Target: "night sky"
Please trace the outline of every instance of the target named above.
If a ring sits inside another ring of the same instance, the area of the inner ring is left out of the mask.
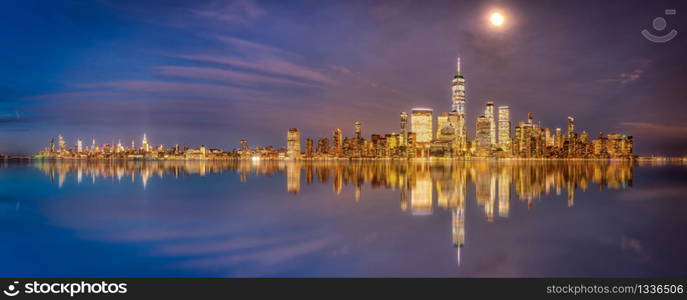
[[[100,144],[121,141],[127,146],[134,137],[138,145],[145,131],[153,145],[200,144],[227,150],[237,147],[240,138],[247,138],[250,145],[285,145],[287,128],[298,127],[304,138],[329,136],[337,126],[352,137],[354,120],[362,121],[363,134],[399,132],[399,113],[416,106],[431,107],[437,113],[450,110],[450,83],[455,71],[455,58],[460,55],[466,80],[469,135],[474,138],[474,124],[488,99],[511,107],[512,124],[525,119],[530,110],[543,127],[564,128],[567,115],[575,116],[578,132],[584,130],[595,136],[599,131],[633,134],[636,154],[687,155],[687,38],[687,1],[231,1],[11,1],[2,4],[0,29],[0,154],[33,154],[48,145],[50,138],[62,134],[72,146],[79,137],[89,145],[92,137]],[[659,36],[674,28],[680,33],[671,42],[660,44],[649,42],[639,33],[644,28]],[[506,17],[505,27],[496,29],[487,20],[491,11],[501,11]],[[664,16],[668,26],[661,32],[652,29],[652,19]],[[665,16],[664,9],[677,9],[677,15]]]

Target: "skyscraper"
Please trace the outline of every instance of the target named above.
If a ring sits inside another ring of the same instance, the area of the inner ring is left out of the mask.
[[[339,156],[343,155],[343,135],[341,129],[337,128],[333,133],[332,135],[333,141],[332,139],[333,147],[333,151],[335,156]]]
[[[143,152],[149,152],[150,150],[150,146],[149,146],[146,134],[144,133],[143,139],[142,142],[142,146],[141,148]]]
[[[415,143],[423,143],[427,144],[431,142],[433,134],[432,125],[433,125],[432,114],[433,113],[432,109],[424,108],[413,108],[411,115],[411,124],[412,130],[416,135]]]
[[[489,126],[489,134],[490,142],[492,146],[496,146],[496,127],[494,111],[494,102],[489,100],[486,104],[484,115],[488,120],[490,125]]]
[[[287,133],[287,157],[290,159],[296,159],[300,157],[301,150],[300,139],[301,139],[300,132],[295,128],[291,128]]]
[[[449,125],[449,118],[448,113],[443,113],[443,114],[437,117],[437,124],[436,139],[440,139],[442,138],[442,134],[441,132],[443,128]]]
[[[77,153],[81,153],[83,150],[83,142],[80,138],[79,140],[78,138],[76,147]]]
[[[574,118],[570,116],[567,119],[567,132],[568,138],[572,137],[574,135],[575,131]]]
[[[408,118],[408,114],[405,112],[401,112],[400,115],[400,127],[401,131],[400,132],[401,137],[400,145],[403,146],[407,146],[408,140],[408,132],[407,128]]]
[[[500,148],[505,152],[509,154],[511,150],[511,128],[510,113],[509,106],[498,106],[498,143]]]
[[[465,109],[466,97],[465,80],[461,72],[461,64],[460,57],[457,57],[456,73],[452,81],[451,90],[452,110],[449,115],[449,120],[453,126],[455,133],[453,147],[457,154],[462,155],[467,151],[467,130],[465,124]]]
[[[355,129],[355,136],[357,140],[361,140],[362,139],[361,130],[361,123],[359,121],[355,121],[354,125]]]
[[[64,139],[61,135],[58,135],[58,151],[61,152],[65,151],[66,149],[66,143]]]
[[[488,119],[484,116],[480,116],[476,123],[476,155],[484,157],[491,155],[491,146],[492,148],[490,133],[491,135],[490,124]]]
[[[452,111],[461,114],[465,115],[465,105],[466,99],[465,94],[465,80],[461,72],[461,68],[460,57],[457,58],[456,74],[453,79],[451,88],[452,92]]]
[[[309,138],[307,138],[306,141],[306,149],[305,154],[306,152],[306,157],[310,158],[311,157],[312,157],[314,152],[313,151],[313,140]]]

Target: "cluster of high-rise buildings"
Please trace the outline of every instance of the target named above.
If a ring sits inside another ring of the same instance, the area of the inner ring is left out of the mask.
[[[63,135],[59,135],[56,143],[54,138],[50,140],[50,144],[33,158],[80,159],[228,159],[237,157],[237,153],[227,152],[217,149],[209,149],[202,145],[197,148],[190,148],[186,145],[180,147],[178,144],[173,147],[165,147],[162,145],[155,147],[149,142],[146,134],[144,134],[139,147],[133,139],[130,145],[125,146],[120,141],[116,143],[97,144],[94,138],[90,145],[85,145],[81,139],[77,139],[76,144],[70,147],[62,136]]]
[[[54,140],[36,157],[51,158],[119,158],[170,159],[365,159],[405,159],[438,157],[443,158],[496,158],[615,159],[634,159],[632,136],[621,134],[598,134],[594,140],[585,130],[579,133],[575,130],[575,119],[568,116],[566,132],[557,127],[554,131],[534,122],[532,113],[528,113],[527,120],[512,126],[509,106],[495,106],[494,101],[487,101],[483,112],[476,120],[474,139],[469,138],[466,122],[466,82],[460,67],[460,58],[458,58],[456,73],[451,82],[451,111],[439,114],[436,118],[436,129],[433,109],[427,108],[413,108],[410,113],[401,112],[399,133],[372,134],[369,139],[363,138],[361,122],[354,122],[354,137],[345,137],[341,129],[335,129],[331,136],[315,140],[308,138],[302,143],[301,133],[295,127],[287,130],[287,148],[277,149],[270,146],[251,148],[245,139],[240,141],[240,148],[228,152],[217,149],[178,147],[166,148],[162,145],[155,147],[150,145],[145,135],[139,148],[132,140],[131,146],[125,147],[121,143],[98,145],[93,141],[89,148],[79,139],[74,147],[68,147],[62,136],[58,137],[57,146]]]
[[[343,137],[340,129],[336,129],[332,134],[331,141],[327,138],[316,140],[306,139],[305,148],[302,152],[300,133],[294,127],[287,132],[287,159],[335,158],[423,158],[434,157],[457,158],[541,158],[632,159],[633,136],[618,134],[599,134],[593,140],[587,132],[576,133],[574,117],[568,117],[566,133],[557,127],[554,132],[533,121],[533,114],[529,113],[526,121],[519,122],[513,130],[509,106],[495,106],[494,101],[487,101],[483,113],[476,121],[476,131],[473,139],[469,138],[466,123],[466,96],[465,79],[461,72],[459,57],[457,63],[457,72],[451,83],[451,111],[442,113],[436,117],[436,129],[434,125],[434,111],[429,108],[413,108],[409,116],[405,111],[400,114],[400,133],[381,134],[372,134],[370,140],[362,139],[360,122],[354,122],[355,136],[351,138]]]

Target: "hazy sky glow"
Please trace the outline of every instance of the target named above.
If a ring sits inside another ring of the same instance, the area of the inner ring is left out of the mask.
[[[565,117],[575,116],[578,128],[594,135],[599,131],[633,134],[637,154],[687,155],[687,62],[684,57],[687,7],[684,1],[482,1],[159,1],[18,1],[3,5],[0,32],[3,37],[0,52],[0,153],[25,154],[37,152],[61,132],[71,145],[78,137],[88,141],[94,137],[100,143],[138,141],[145,131],[154,145],[184,143],[230,149],[238,146],[238,140],[247,137],[250,145],[284,145],[287,128],[298,127],[305,138],[329,136],[334,128],[341,127],[351,137],[355,120],[361,121],[365,138],[372,133],[398,132],[398,114],[415,106],[432,107],[436,113],[450,110],[449,90],[456,55],[460,55],[467,83],[468,121],[472,129],[487,100],[510,107],[513,124],[524,119],[530,110],[545,127],[565,127]],[[641,29],[651,29],[653,18],[666,16],[668,28],[680,31],[676,39],[664,44],[651,43],[640,34]],[[497,29],[488,22],[494,10],[502,13],[507,21]],[[678,10],[676,17],[662,14],[668,7]]]

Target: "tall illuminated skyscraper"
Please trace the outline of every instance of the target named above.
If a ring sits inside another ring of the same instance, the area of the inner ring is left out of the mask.
[[[340,156],[343,155],[343,137],[342,130],[338,128],[333,132],[332,136],[333,140],[332,139],[333,147],[333,151],[336,156]]]
[[[506,153],[510,153],[511,149],[511,128],[510,113],[509,106],[498,106],[498,144],[501,149]]]
[[[497,143],[496,138],[496,127],[494,111],[494,102],[492,101],[487,101],[484,113],[485,118],[487,118],[489,122],[489,136],[490,142],[492,146],[496,146]]]
[[[452,92],[452,111],[461,114],[465,114],[465,105],[466,99],[465,94],[465,80],[461,72],[461,68],[460,57],[458,57],[457,60],[456,70],[456,74],[453,79],[451,88]]]
[[[411,124],[412,130],[416,135],[415,143],[423,143],[427,144],[431,142],[433,134],[432,125],[433,125],[432,114],[433,113],[432,109],[424,108],[413,108],[411,115]]]
[[[573,136],[575,132],[575,129],[574,118],[570,116],[567,119],[567,132],[568,138],[572,137]]]
[[[451,90],[452,110],[449,115],[449,120],[453,126],[455,131],[454,142],[454,149],[456,153],[461,155],[467,151],[467,129],[465,125],[465,109],[466,97],[465,80],[462,74],[460,57],[457,57],[456,73],[452,81]]]
[[[58,151],[61,152],[65,151],[66,149],[66,143],[64,139],[61,135],[58,135]]]
[[[77,153],[81,153],[83,150],[83,142],[80,138],[79,140],[78,138],[76,147]]]
[[[306,149],[305,153],[308,158],[312,157],[314,152],[313,147],[313,140],[309,138],[307,138],[306,141]]]
[[[448,125],[449,123],[449,118],[448,113],[443,113],[443,114],[437,117],[437,122],[436,139],[441,139],[442,137],[442,132],[441,134],[442,129]]]
[[[142,144],[141,148],[143,152],[149,152],[150,150],[150,145],[148,143],[147,137],[145,133],[144,133],[143,137]]]
[[[477,156],[481,156],[483,157],[490,156],[491,150],[490,123],[488,119],[484,116],[480,116],[476,123],[476,146]]]
[[[407,146],[408,140],[408,132],[407,128],[408,118],[408,114],[405,112],[401,112],[400,115],[400,127],[401,131],[400,132],[401,140],[400,142],[401,146]]]
[[[300,157],[301,150],[300,139],[301,139],[300,132],[295,128],[291,128],[287,133],[287,157],[290,159],[296,159]]]
[[[355,129],[355,136],[357,140],[358,140],[362,139],[361,130],[361,123],[359,121],[355,121],[354,125]]]

